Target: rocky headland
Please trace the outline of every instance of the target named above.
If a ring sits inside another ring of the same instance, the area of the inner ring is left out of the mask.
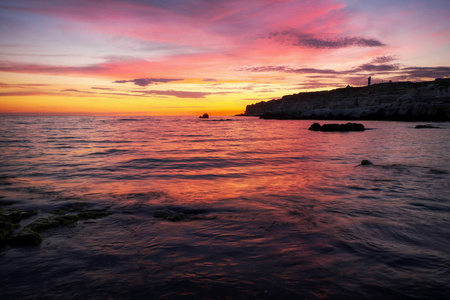
[[[248,105],[243,116],[256,116],[267,119],[306,119],[329,120],[386,120],[409,121],[450,121],[450,79],[445,78],[432,81],[415,83],[411,82],[393,82],[383,83],[362,87],[348,87],[328,91],[310,92],[287,95],[278,100],[265,101],[254,104]]]

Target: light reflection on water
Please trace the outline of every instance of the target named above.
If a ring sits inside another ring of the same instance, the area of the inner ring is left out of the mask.
[[[306,130],[313,121],[284,121],[237,118],[227,121],[169,117],[157,118],[2,117],[1,125],[0,201],[16,201],[15,207],[38,208],[41,216],[66,203],[81,202],[110,210],[114,213],[106,218],[43,232],[44,241],[40,246],[28,248],[0,248],[2,292],[5,298],[108,298],[117,299],[140,298],[221,298],[380,299],[434,299],[448,294],[450,257],[446,250],[450,245],[450,192],[449,123],[438,124],[442,129],[416,130],[413,123],[389,122],[363,122],[369,130],[351,133],[319,133]],[[160,211],[184,215],[183,221],[172,222],[156,217]],[[374,166],[357,166],[362,159],[372,160]]]

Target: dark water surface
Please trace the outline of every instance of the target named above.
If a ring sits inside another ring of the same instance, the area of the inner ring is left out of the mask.
[[[0,247],[0,299],[8,299],[274,299],[443,299],[450,294],[450,123],[439,123],[439,129],[414,129],[415,123],[389,122],[361,122],[369,129],[364,132],[342,133],[311,132],[307,130],[312,121],[287,121],[234,118],[230,120],[170,117],[127,118],[111,117],[0,117],[0,203],[12,202],[11,208],[38,209],[40,215],[22,221],[22,226],[67,204],[81,202],[92,208],[106,208],[113,213],[107,217],[49,230],[42,233],[44,240],[40,246],[16,248],[6,246]],[[357,166],[362,159],[370,159],[375,165]]]

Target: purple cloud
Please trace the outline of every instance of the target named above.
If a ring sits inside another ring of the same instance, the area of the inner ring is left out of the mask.
[[[161,83],[165,83],[185,80],[183,79],[177,79],[159,78],[137,78],[139,79],[125,80],[117,80],[112,83],[127,83],[131,82],[135,84],[136,85],[143,87],[150,85]]]
[[[204,98],[209,95],[213,95],[228,94],[232,92],[219,92],[215,93],[207,92],[199,92],[187,91],[167,90],[163,91],[155,90],[138,90],[133,92],[138,93],[143,96],[145,95],[162,96],[171,96],[179,98],[186,98],[199,99]]]
[[[365,64],[361,65],[352,71],[357,72],[365,71],[368,72],[383,72],[396,71],[400,69],[400,65],[398,64],[383,64],[379,65],[373,64],[367,63],[369,64]]]
[[[445,77],[450,75],[450,67],[447,67],[442,66],[438,67],[410,67],[404,68],[401,70],[405,73],[410,77],[427,78],[427,77],[436,78],[440,78]]]
[[[335,70],[329,69],[304,68],[293,68],[289,66],[260,66],[252,67],[254,66],[250,66],[242,69],[240,69],[244,71],[257,72],[280,72],[287,73],[308,74],[340,74],[341,72]]]
[[[143,95],[164,96],[173,96],[179,98],[197,98],[195,99],[204,98],[212,93],[202,92],[181,91],[171,90],[162,91],[154,90],[150,90],[146,91],[135,91]]]
[[[381,56],[375,57],[372,61],[372,63],[377,64],[385,64],[393,61],[397,59],[395,56],[389,55],[387,56]]]
[[[368,39],[360,37],[345,37],[323,38],[317,37],[310,34],[301,33],[294,30],[285,30],[287,31],[275,32],[271,33],[263,37],[271,39],[281,42],[288,43],[295,46],[299,46],[303,47],[321,49],[336,49],[349,47],[353,46],[362,47],[380,47],[386,45],[375,39]]]

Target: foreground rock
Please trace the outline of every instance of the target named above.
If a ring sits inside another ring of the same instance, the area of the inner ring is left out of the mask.
[[[365,128],[363,124],[354,123],[338,124],[327,124],[321,125],[318,123],[313,123],[308,130],[315,131],[333,132],[337,131],[341,132],[354,131],[365,131]]]
[[[53,212],[54,216],[39,218],[23,228],[20,232],[10,237],[14,230],[20,227],[20,221],[25,218],[36,215],[38,213],[36,210],[30,211],[23,211],[20,209],[7,209],[9,210],[0,209],[0,244],[4,244],[7,243],[13,246],[31,246],[40,244],[43,239],[40,233],[47,230],[76,223],[81,220],[98,219],[112,214],[106,210],[85,210],[86,203],[72,203],[54,211]]]
[[[409,121],[450,121],[450,79],[437,79],[434,81],[413,83],[409,82],[398,82],[382,83],[364,87],[353,87],[343,88],[327,91],[300,93],[292,95],[287,95],[278,100],[265,101],[246,106],[245,116],[258,116],[264,119],[303,119],[326,120],[386,120]]]
[[[23,211],[22,209],[13,208],[9,209],[0,209],[0,246],[6,243],[7,239],[12,233],[16,229],[20,227],[20,222],[22,219],[30,217],[37,214],[37,210]]]

